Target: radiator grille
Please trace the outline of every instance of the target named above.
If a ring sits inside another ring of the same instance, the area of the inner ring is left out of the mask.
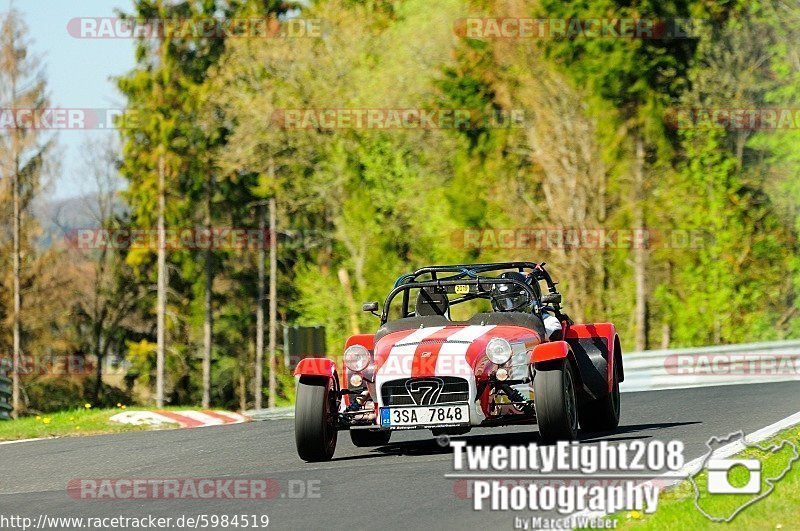
[[[469,401],[469,385],[467,380],[458,377],[444,376],[443,377],[417,378],[407,378],[394,380],[384,383],[381,387],[381,394],[384,406],[405,406],[461,403]]]

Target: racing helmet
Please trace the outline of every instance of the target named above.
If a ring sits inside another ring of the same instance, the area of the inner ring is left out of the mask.
[[[500,312],[519,311],[525,311],[530,309],[537,303],[540,298],[540,289],[537,282],[532,278],[520,272],[504,272],[497,278],[506,279],[512,279],[523,283],[532,288],[536,301],[531,300],[530,296],[523,288],[516,284],[510,283],[495,284],[492,289],[490,300],[494,311]]]

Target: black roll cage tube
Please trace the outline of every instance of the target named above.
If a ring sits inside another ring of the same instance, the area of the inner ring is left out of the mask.
[[[520,286],[529,296],[531,300],[536,300],[535,294],[531,287],[519,280],[481,277],[482,273],[512,269],[516,269],[521,273],[530,270],[536,280],[544,280],[550,294],[558,294],[556,283],[544,268],[545,263],[525,262],[501,262],[499,263],[451,265],[421,267],[412,273],[401,276],[396,282],[394,288],[386,297],[380,317],[382,326],[388,321],[388,313],[392,301],[399,293],[403,292],[402,311],[403,318],[408,316],[409,293],[411,289],[428,288],[442,288],[446,286],[467,285],[476,285],[479,289],[483,285],[514,284]],[[456,304],[481,297],[480,294],[470,294],[450,300],[450,304]],[[553,310],[561,316],[560,303],[553,302]],[[431,275],[431,280],[423,281],[416,281],[417,278],[426,274]],[[453,275],[437,278],[439,273],[454,273]]]

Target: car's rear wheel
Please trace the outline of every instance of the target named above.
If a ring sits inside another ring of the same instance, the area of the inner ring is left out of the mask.
[[[351,429],[350,434],[351,440],[356,447],[372,447],[384,445],[388,443],[391,437],[392,432],[388,430],[382,431],[375,431],[360,429]]]
[[[612,391],[600,399],[588,402],[579,409],[579,415],[580,425],[583,430],[595,432],[606,431],[610,431],[615,429],[619,426],[620,412],[619,367],[615,364],[612,382]]]
[[[295,412],[295,434],[297,451],[301,459],[309,462],[330,460],[334,453],[337,441],[337,427],[338,401],[335,378],[321,377],[301,377],[297,390]]]
[[[578,418],[575,382],[571,365],[567,359],[557,360],[536,368],[534,380],[535,407],[540,437],[546,443],[562,440],[573,440],[577,437],[578,425]]]

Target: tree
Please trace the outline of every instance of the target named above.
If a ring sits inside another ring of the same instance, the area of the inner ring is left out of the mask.
[[[160,236],[169,225],[185,228],[194,224],[209,230],[218,219],[226,219],[218,211],[237,217],[242,194],[238,191],[240,172],[225,174],[215,159],[215,152],[227,149],[226,126],[214,105],[208,103],[210,87],[206,82],[210,69],[217,63],[227,43],[223,35],[175,35],[167,33],[154,41],[146,39],[139,40],[137,55],[139,62],[137,69],[119,82],[129,101],[129,109],[146,117],[145,121],[123,131],[126,142],[123,173],[132,183],[127,195],[139,223],[149,221],[154,206],[158,214],[156,221]],[[157,380],[163,381],[166,335],[167,291],[174,292],[188,308],[175,316],[183,321],[185,344],[175,346],[174,351],[191,352],[195,342],[192,328],[201,328],[201,403],[207,407],[212,401],[212,360],[215,339],[215,285],[219,265],[226,259],[225,253],[212,249],[183,249],[167,255],[160,244],[157,259]],[[220,17],[273,16],[293,7],[293,3],[255,0],[225,2],[190,0],[174,3],[157,0],[139,0],[134,7],[134,18],[175,19],[197,21]],[[192,381],[191,360],[184,360],[180,363],[185,381]],[[141,265],[148,263],[141,253],[133,253],[128,259]],[[172,270],[179,271],[167,281],[167,273]]]
[[[579,37],[574,39],[551,39],[544,46],[547,57],[563,66],[564,71],[578,85],[584,87],[612,109],[611,113],[597,113],[616,127],[612,137],[627,136],[627,141],[619,145],[613,161],[616,165],[629,168],[628,176],[622,175],[622,182],[629,191],[625,202],[631,206],[628,216],[635,230],[645,231],[650,225],[652,197],[658,195],[656,179],[651,178],[670,166],[671,146],[665,133],[662,117],[665,109],[686,87],[686,71],[696,45],[696,38],[593,38]],[[688,19],[692,13],[690,2],[640,2],[633,4],[612,0],[576,5],[546,0],[541,3],[540,14],[548,18],[583,20],[604,19],[612,12],[615,18],[654,21]],[[634,315],[635,349],[642,350],[648,348],[649,316],[648,300],[653,287],[648,285],[650,265],[649,248],[645,245],[637,245],[633,250]]]
[[[202,82],[204,73],[216,59],[225,44],[215,37],[203,38],[199,35],[179,38],[165,31],[155,42],[145,39],[138,41],[138,70],[120,80],[120,87],[129,100],[128,108],[146,118],[144,122],[122,130],[125,141],[123,173],[132,183],[128,196],[134,207],[134,216],[140,222],[150,219],[149,206],[156,203],[156,228],[159,238],[157,254],[157,296],[156,311],[157,333],[156,404],[162,406],[165,399],[165,357],[168,274],[165,233],[169,221],[180,223],[191,218],[191,204],[204,194],[207,198],[207,219],[210,224],[210,205],[211,183],[206,182],[205,195],[200,184],[207,180],[201,169],[205,144],[197,119],[198,94],[195,87]],[[216,2],[182,2],[173,4],[159,0],[140,0],[135,5],[135,18],[168,20],[208,18],[218,14]],[[204,405],[208,400],[212,333],[211,312],[211,294],[212,280],[211,257],[209,252],[206,256],[206,321],[204,325]],[[177,184],[184,194],[179,205],[168,206],[167,194]],[[140,142],[142,134],[148,138],[146,143]],[[175,258],[185,258],[185,253]]]
[[[1,136],[0,151],[3,173],[11,187],[13,235],[12,264],[13,285],[12,326],[13,359],[12,378],[12,404],[15,416],[20,413],[20,370],[23,327],[22,316],[23,304],[21,290],[23,273],[22,269],[32,258],[30,252],[30,228],[26,229],[25,213],[39,190],[41,176],[50,143],[43,140],[39,130],[33,122],[33,116],[48,106],[45,83],[40,71],[38,59],[30,54],[26,27],[15,10],[11,10],[3,20],[0,37],[0,93],[5,107],[13,111],[13,122],[10,133]]]
[[[129,330],[126,325],[146,292],[135,282],[131,272],[124,262],[124,250],[108,245],[101,245],[98,249],[77,251],[90,254],[89,265],[85,274],[89,281],[77,301],[74,312],[78,318],[83,316],[87,328],[80,336],[88,339],[88,351],[96,360],[96,379],[92,394],[93,403],[100,403],[103,396],[103,368],[109,353],[122,351]],[[106,137],[100,141],[94,140],[86,143],[84,149],[87,174],[93,176],[94,190],[88,197],[90,202],[87,206],[98,229],[112,231],[121,229],[119,188],[121,181],[118,171],[118,147],[112,138]],[[72,262],[79,262],[79,258],[71,257]]]
[[[385,294],[388,277],[401,274],[411,263],[460,257],[450,244],[458,213],[452,212],[443,187],[450,173],[450,155],[456,143],[441,131],[297,130],[274,127],[267,118],[283,109],[340,109],[344,100],[353,108],[410,108],[428,106],[433,83],[421,70],[434,75],[442,61],[447,61],[451,31],[438,21],[458,15],[458,3],[433,4],[418,2],[394,10],[385,5],[330,2],[308,7],[303,16],[324,19],[330,31],[322,38],[263,41],[251,39],[233,41],[216,74],[216,97],[231,128],[230,140],[220,155],[220,164],[229,171],[258,176],[260,181],[253,193],[255,202],[278,196],[278,223],[282,239],[278,257],[277,290],[280,311],[300,324],[325,324],[332,353],[338,353],[349,330],[373,328],[374,322],[349,301],[373,300]],[[421,30],[431,37],[412,49],[404,46]],[[275,179],[270,179],[270,161],[274,161]],[[352,19],[364,21],[354,28]]]

